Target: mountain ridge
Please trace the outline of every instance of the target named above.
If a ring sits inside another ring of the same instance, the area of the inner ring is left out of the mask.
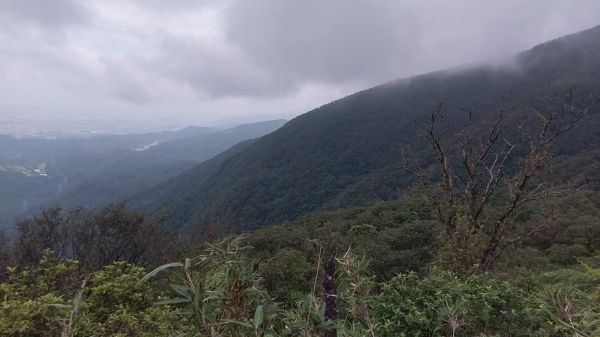
[[[285,120],[273,120],[239,126],[224,130],[196,127],[187,128],[174,132],[104,136],[93,139],[74,141],[31,139],[20,140],[13,138],[12,147],[5,144],[0,147],[0,222],[4,222],[8,225],[16,217],[23,216],[49,205],[59,205],[66,208],[85,207],[94,209],[111,202],[116,202],[153,185],[183,172],[197,164],[207,160],[241,141],[258,137],[276,129],[283,124]],[[42,149],[36,149],[40,143]]]
[[[169,210],[171,224],[176,227],[203,226],[210,217],[216,214],[232,219],[243,228],[252,228],[293,219],[312,211],[365,204],[372,201],[392,199],[405,192],[412,178],[400,172],[400,148],[407,144],[421,151],[425,149],[424,143],[416,138],[415,120],[420,120],[433,108],[436,98],[447,97],[449,111],[459,112],[462,107],[471,107],[482,116],[494,110],[501,99],[507,92],[511,92],[510,103],[516,105],[521,113],[527,113],[536,103],[539,97],[577,85],[582,93],[600,87],[600,25],[588,30],[546,42],[519,54],[513,59],[516,64],[505,67],[482,65],[460,70],[450,69],[392,81],[356,93],[324,105],[295,118],[276,131],[255,141],[245,149],[225,159],[206,177],[198,181],[174,178],[173,182],[186,188],[171,195],[162,195],[150,203],[163,206],[159,211]],[[584,128],[589,135],[597,125],[597,119]],[[178,198],[177,193],[186,196],[185,200]],[[154,194],[149,189],[145,196]]]

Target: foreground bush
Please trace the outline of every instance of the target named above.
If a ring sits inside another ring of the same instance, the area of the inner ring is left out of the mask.
[[[123,262],[114,262],[91,274],[85,274],[76,261],[60,261],[48,250],[36,266],[18,269],[9,268],[7,282],[0,283],[0,336],[22,337],[53,336],[70,337],[81,336],[156,337],[161,336],[241,337],[326,336],[349,337],[446,336],[450,337],[485,336],[593,337],[600,336],[600,270],[585,262],[577,269],[565,269],[525,278],[518,282],[503,281],[484,275],[458,276],[452,272],[433,269],[423,277],[413,273],[404,273],[378,285],[369,273],[367,261],[353,256],[350,250],[336,259],[336,316],[327,318],[322,286],[324,257],[320,249],[316,270],[307,271],[308,265],[294,264],[305,259],[304,255],[291,252],[275,264],[277,268],[312,275],[305,293],[289,294],[289,302],[283,303],[276,300],[274,294],[283,293],[292,286],[288,283],[264,285],[261,273],[272,272],[261,267],[249,256],[242,237],[233,237],[208,246],[204,253],[194,258],[161,266],[149,273],[142,267]]]
[[[479,276],[472,276],[463,280],[450,272],[434,270],[429,276],[422,278],[413,273],[402,274],[384,284],[375,301],[375,315],[378,321],[381,336],[524,336],[530,336],[538,327],[539,321],[536,315],[535,303],[527,293],[507,282],[498,281]]]
[[[19,271],[14,268],[9,269],[8,281],[0,285],[0,336],[22,337],[53,336],[117,336],[121,337],[130,336],[150,337],[167,336],[176,331],[186,332],[186,318],[170,307],[158,307],[154,305],[155,299],[161,296],[161,289],[148,286],[137,287],[136,283],[145,273],[144,268],[123,262],[117,262],[106,266],[90,275],[80,275],[77,261],[58,261],[50,252],[46,252],[38,266]]]

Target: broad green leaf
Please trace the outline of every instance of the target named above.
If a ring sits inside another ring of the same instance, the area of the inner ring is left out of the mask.
[[[259,305],[256,309],[254,316],[254,327],[256,330],[262,325],[264,316],[264,309],[263,305]]]
[[[201,324],[200,309],[201,297],[199,291],[194,292],[194,319],[195,325],[198,331],[201,331]]]
[[[185,298],[175,298],[166,300],[156,302],[157,305],[168,305],[184,303],[188,303],[192,300]]]
[[[185,266],[180,262],[173,262],[175,263],[171,263],[160,266],[148,273],[137,282],[136,285],[138,286],[140,285],[149,279],[155,276],[159,273],[170,268],[174,268],[178,267],[180,268]]]
[[[227,320],[223,320],[223,322],[237,324],[241,326],[249,328],[253,328],[252,324],[251,324],[248,322],[243,321]]]
[[[326,306],[324,305],[322,305],[319,311],[318,317],[319,317],[320,322],[325,322],[325,312]]]
[[[52,307],[62,309],[71,309],[72,307],[71,305],[61,304],[48,304],[45,306]]]
[[[171,288],[180,295],[191,300],[192,298],[191,294],[192,295],[193,294],[190,288],[184,285],[182,285],[170,284]]]

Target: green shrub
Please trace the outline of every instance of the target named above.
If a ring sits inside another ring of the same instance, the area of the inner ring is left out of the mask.
[[[531,336],[537,325],[534,315],[536,311],[534,303],[524,291],[506,282],[499,281],[480,276],[472,276],[462,280],[452,272],[434,270],[426,277],[421,278],[414,273],[402,274],[382,285],[381,291],[375,299],[375,315],[381,336],[497,336]]]
[[[574,244],[570,245],[562,244],[556,244],[547,249],[547,253],[551,262],[555,263],[562,266],[565,266],[577,264],[577,259],[580,257],[585,256],[589,253],[587,248],[580,244]]]
[[[154,303],[154,299],[161,296],[161,292],[148,286],[136,287],[136,283],[145,273],[144,268],[123,262],[113,263],[86,277],[79,274],[78,263],[74,261],[61,261],[55,258],[52,252],[46,251],[37,266],[23,269],[10,268],[6,282],[0,284],[0,336],[23,337],[52,336],[106,336],[157,337],[168,336],[175,331],[186,332],[185,326],[189,325],[180,323],[189,319],[168,306],[157,307]],[[86,286],[81,290],[83,278],[87,279]]]
[[[294,293],[308,293],[310,290],[311,280],[314,276],[315,271],[312,263],[308,262],[304,253],[293,249],[289,250],[281,250],[260,265],[259,271],[264,280],[264,284],[267,289],[275,298],[288,304],[292,303],[292,297]]]

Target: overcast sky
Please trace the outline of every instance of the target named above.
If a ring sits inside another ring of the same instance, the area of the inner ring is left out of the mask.
[[[263,119],[278,116],[289,118],[352,92],[393,79],[467,63],[501,59],[541,42],[600,24],[600,1],[594,0],[293,0],[0,0],[0,118],[60,118],[72,119],[105,118],[163,120],[200,124],[235,116]]]

